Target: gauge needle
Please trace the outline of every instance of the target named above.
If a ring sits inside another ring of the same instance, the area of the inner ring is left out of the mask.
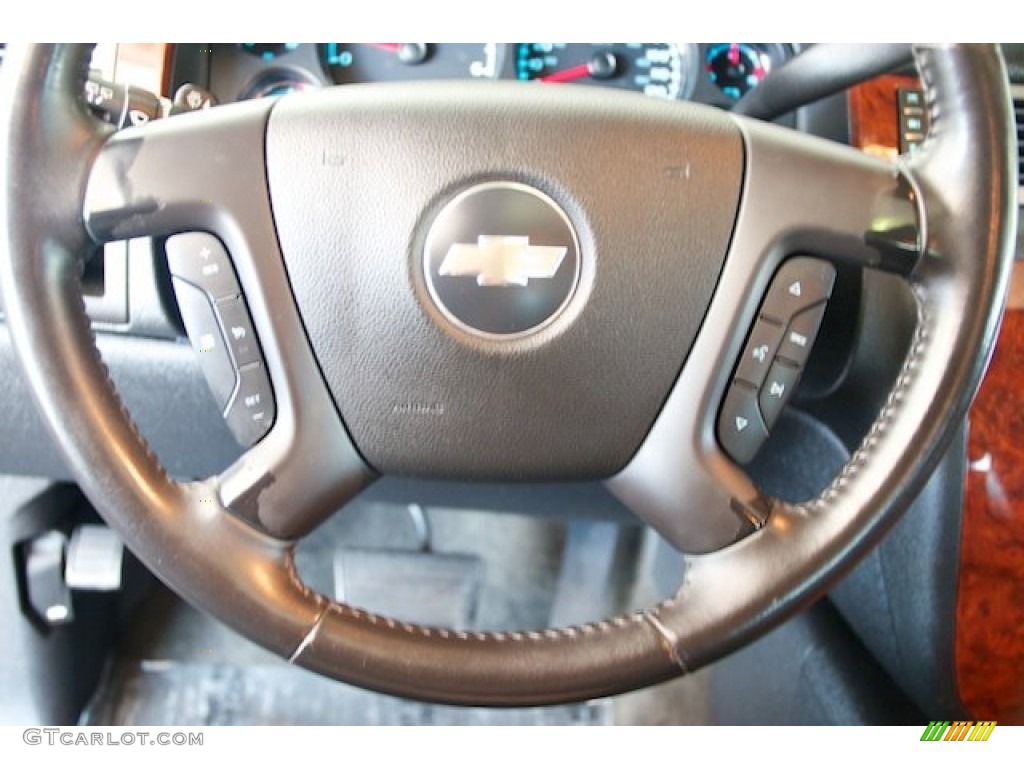
[[[540,77],[538,81],[553,83],[567,82],[587,77],[591,75],[591,63],[588,62]]]
[[[367,43],[368,47],[396,54],[401,63],[407,65],[416,65],[424,63],[428,57],[429,53],[428,45],[424,43]]]

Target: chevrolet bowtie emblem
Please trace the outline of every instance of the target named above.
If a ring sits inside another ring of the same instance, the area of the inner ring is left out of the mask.
[[[527,236],[503,236],[479,235],[476,244],[456,243],[451,245],[439,269],[440,276],[474,276],[479,286],[527,286],[529,279],[549,279],[554,277],[568,249],[561,246],[547,246],[531,245]]]
[[[445,329],[452,327],[493,340],[510,340],[538,331],[555,321],[572,301],[579,285],[583,258],[574,226],[558,203],[538,189],[514,181],[493,181],[477,184],[455,195],[436,215],[423,241],[421,276],[433,305],[441,313],[428,312]]]

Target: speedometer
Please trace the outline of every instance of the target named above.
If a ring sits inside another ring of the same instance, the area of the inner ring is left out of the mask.
[[[661,43],[600,43],[580,44],[558,43],[519,43],[516,48],[516,77],[520,80],[535,80],[548,83],[564,83],[573,82],[631,90],[658,98],[669,99],[688,98],[692,93],[699,70],[699,53],[696,45]]]

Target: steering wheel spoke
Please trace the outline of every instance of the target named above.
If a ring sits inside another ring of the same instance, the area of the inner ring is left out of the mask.
[[[800,327],[799,314],[808,312],[819,319],[835,273],[828,263],[843,263],[910,274],[917,259],[917,208],[913,189],[896,164],[874,159],[852,149],[751,120],[737,119],[744,137],[747,161],[744,188],[730,250],[706,317],[681,374],[647,438],[628,466],[609,481],[610,490],[681,550],[696,553],[722,548],[763,525],[776,503],[763,495],[722,447],[722,431],[733,431],[740,460],[747,461],[774,420],[763,408],[773,400],[766,391],[771,380],[781,393],[798,376],[818,324],[792,332],[804,347],[787,350],[788,326]],[[900,250],[896,237],[913,244]],[[781,374],[772,378],[774,356]],[[740,362],[753,353],[750,369]],[[733,397],[745,403],[735,407]]]
[[[220,343],[227,372],[225,415],[245,441],[259,440],[214,482],[219,503],[264,531],[283,539],[298,538],[338,509],[373,477],[354,449],[322,380],[295,307],[277,242],[266,184],[263,145],[270,105],[254,103],[173,118],[116,134],[107,141],[95,159],[86,191],[83,218],[93,238],[100,242],[139,236],[172,237],[178,259],[171,269],[187,284],[182,288],[203,308],[214,307],[209,320],[219,342],[192,341],[201,351]],[[246,307],[257,335],[241,356],[230,332],[229,311],[241,313],[238,335],[247,338]],[[254,417],[274,422],[267,433],[249,423]]]
[[[876,158],[849,147],[749,119],[737,118],[748,148],[744,200],[730,254],[751,262],[751,255],[759,254],[758,262],[770,270],[787,257],[797,254],[815,256],[832,262],[887,271],[906,276],[912,274],[920,254],[921,209],[917,189],[900,162]],[[755,276],[763,281],[769,277],[755,267]]]

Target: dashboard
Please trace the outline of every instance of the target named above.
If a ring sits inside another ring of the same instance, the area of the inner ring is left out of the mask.
[[[770,72],[796,53],[793,45],[770,43],[628,43],[250,43],[179,47],[207,68],[205,79],[216,102],[223,103],[313,90],[331,85],[395,81],[436,80],[512,80],[612,88],[670,100],[690,100],[727,108],[758,85]]]

